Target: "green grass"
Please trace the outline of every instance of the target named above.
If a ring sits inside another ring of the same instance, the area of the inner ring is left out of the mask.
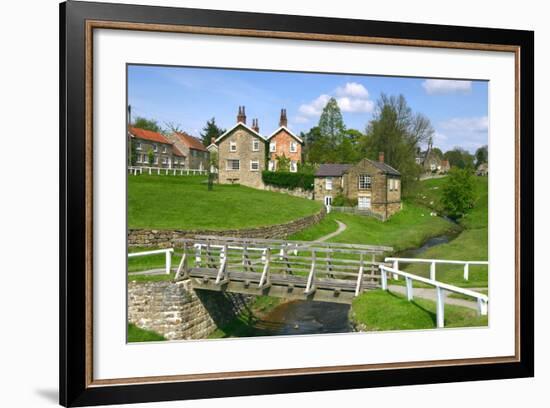
[[[457,299],[461,299],[470,301],[474,301],[476,300],[469,296],[468,296],[458,293],[449,293],[447,296],[447,297]],[[481,293],[486,295],[488,294],[488,290],[486,289],[478,289],[480,290],[476,290],[476,292]]]
[[[430,210],[413,202],[405,201],[402,210],[385,222],[380,221],[371,217],[350,214],[336,213],[331,213],[318,224],[291,236],[290,239],[297,240],[313,240],[336,230],[337,226],[335,219],[347,224],[347,229],[327,242],[352,243],[374,245],[383,245],[392,246],[395,251],[418,247],[429,238],[457,230],[456,225],[442,218],[429,216]]]
[[[474,181],[475,191],[475,206],[459,223],[464,229],[455,239],[448,243],[436,246],[425,251],[419,257],[430,259],[468,260],[479,260],[484,261],[488,260],[488,177],[475,177]],[[444,282],[464,287],[486,287],[488,283],[488,266],[470,266],[468,282],[463,279],[463,267],[459,265],[436,265],[436,278]],[[442,186],[446,179],[441,179],[429,180],[422,182],[423,190],[417,196],[417,200],[427,197],[424,202],[427,206],[434,201],[434,208],[440,206],[439,201],[441,194],[441,188],[433,189]],[[423,264],[411,264],[404,268],[406,271],[428,277],[429,273],[429,265]]]
[[[412,329],[430,329],[436,327],[436,304],[432,301],[418,298],[410,302],[401,295],[380,290],[374,290],[366,293],[356,298],[352,305],[354,320],[362,326],[365,331],[407,330]],[[475,310],[455,305],[445,305],[445,327],[467,327],[488,326],[488,316],[479,316]]]
[[[205,176],[169,176],[141,175],[128,177],[128,226],[132,229],[203,229],[214,230],[239,229],[285,223],[301,217],[316,213],[321,209],[322,203],[278,193],[254,189],[238,185],[215,185],[213,191],[208,191]]]
[[[153,331],[141,329],[129,322],[128,327],[128,333],[127,331],[128,338],[128,342],[138,342],[159,341],[165,341],[166,339],[161,335]]]
[[[154,282],[167,281],[171,281],[175,279],[175,273],[173,272],[169,274],[149,275],[129,274],[127,278],[128,282]]]

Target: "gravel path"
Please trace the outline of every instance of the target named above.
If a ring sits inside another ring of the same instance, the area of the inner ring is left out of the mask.
[[[336,221],[338,225],[338,229],[337,230],[318,239],[313,242],[323,242],[328,240],[340,234],[347,229],[347,225],[337,220]]]

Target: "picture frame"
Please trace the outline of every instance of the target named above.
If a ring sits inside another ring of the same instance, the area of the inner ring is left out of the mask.
[[[60,276],[60,403],[65,406],[81,406],[315,391],[527,377],[534,375],[534,133],[534,32],[527,31],[282,15],[68,1],[60,6]],[[101,29],[146,32],[181,33],[203,35],[339,43],[343,48],[347,44],[373,44],[390,47],[489,51],[514,53],[515,62],[515,161],[514,165],[515,237],[515,355],[463,359],[412,361],[378,364],[326,365],[272,370],[237,371],[176,376],[127,377],[122,379],[95,379],[93,373],[95,347],[93,326],[94,210],[93,80],[94,30]]]

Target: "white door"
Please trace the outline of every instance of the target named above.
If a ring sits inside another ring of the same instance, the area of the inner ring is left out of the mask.
[[[331,206],[332,204],[332,197],[330,196],[325,196],[324,201],[325,206]]]
[[[363,209],[370,209],[371,207],[371,198],[369,197],[358,197],[358,208]]]

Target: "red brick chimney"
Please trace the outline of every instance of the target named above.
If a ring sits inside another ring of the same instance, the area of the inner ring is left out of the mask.
[[[252,124],[252,128],[255,132],[259,133],[260,130],[258,122],[258,121],[257,117],[256,119],[253,119]]]
[[[382,163],[384,163],[384,152],[379,152],[379,156],[378,161]]]
[[[286,113],[286,109],[281,109],[280,119],[279,126],[282,127],[282,126],[287,127],[288,125],[287,117]]]
[[[237,115],[237,120],[238,124],[240,122],[244,124],[246,124],[246,120],[245,107],[243,106],[239,106],[238,117]]]

